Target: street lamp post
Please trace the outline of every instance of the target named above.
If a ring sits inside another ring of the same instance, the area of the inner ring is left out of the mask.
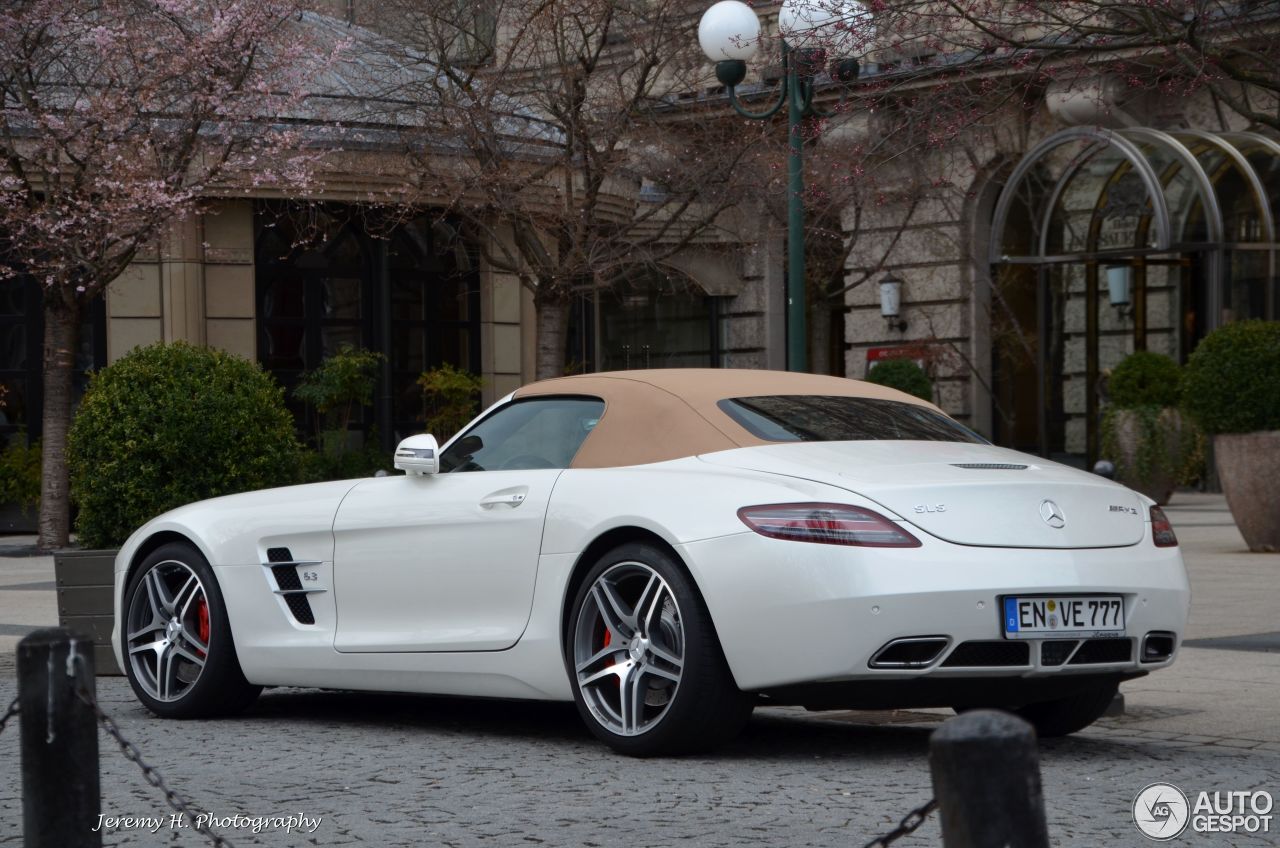
[[[746,77],[746,61],[756,53],[761,25],[753,9],[738,0],[722,0],[709,8],[700,21],[698,35],[701,48],[715,64],[716,78],[726,86],[732,106],[738,114],[751,119],[768,120],[787,107],[789,148],[788,163],[787,295],[787,368],[791,371],[807,371],[807,324],[805,283],[802,122],[807,116],[830,117],[835,113],[818,108],[815,102],[814,76],[822,69],[827,53],[826,44],[839,42],[848,29],[841,29],[838,22],[867,14],[861,4],[852,4],[854,8],[846,11],[834,0],[785,0],[779,14],[779,29],[782,34],[783,84],[774,104],[759,112],[744,109],[736,94],[736,88]],[[856,78],[859,68],[857,59],[844,56],[831,63],[829,74],[834,81],[847,84]]]

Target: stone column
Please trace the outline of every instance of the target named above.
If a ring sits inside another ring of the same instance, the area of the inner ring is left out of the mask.
[[[199,216],[193,215],[172,223],[161,239],[160,262],[163,337],[166,343],[181,340],[200,345],[205,344],[203,244],[203,222]]]

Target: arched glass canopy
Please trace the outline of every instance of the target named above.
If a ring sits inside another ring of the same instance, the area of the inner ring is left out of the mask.
[[[1061,131],[1042,141],[1017,165],[995,207],[990,245],[990,263],[1036,264],[1093,261],[1202,252],[1246,251],[1259,253],[1247,270],[1261,272],[1267,283],[1236,304],[1230,296],[1231,266],[1216,261],[1205,283],[1219,294],[1210,326],[1235,318],[1275,316],[1277,291],[1277,221],[1280,217],[1280,142],[1255,132],[1213,133],[1194,130],[1165,131],[1143,128],[1112,130],[1078,127]],[[1021,202],[1036,217],[1034,239],[1011,252],[1005,236],[1011,208]]]
[[[1043,452],[1088,462],[1099,456],[1098,413],[1106,397],[1105,374],[1129,352],[1146,348],[1183,360],[1208,330],[1231,320],[1280,317],[1280,142],[1261,133],[1073,127],[1046,138],[1025,155],[1012,172],[993,210],[989,257],[998,302],[1017,301],[1017,290],[1036,292],[1014,324],[1023,327],[1035,353],[1039,400],[1039,442]]]

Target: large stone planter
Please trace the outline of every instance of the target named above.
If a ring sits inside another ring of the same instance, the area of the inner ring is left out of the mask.
[[[1116,464],[1116,481],[1143,494],[1162,505],[1167,504],[1181,476],[1189,440],[1196,438],[1194,430],[1176,409],[1166,407],[1158,413],[1157,428],[1164,442],[1162,446],[1163,461],[1157,462],[1153,468],[1140,470],[1139,455],[1146,437],[1139,412],[1131,409],[1112,410],[1109,414],[1113,455],[1109,458]]]
[[[1245,434],[1219,434],[1214,439],[1214,451],[1219,480],[1234,519],[1250,550],[1261,552],[1280,552],[1280,431],[1265,431]]]
[[[55,553],[55,578],[59,625],[72,631],[92,636],[94,643],[94,659],[97,676],[118,675],[122,674],[111,649],[111,632],[114,622],[113,599],[114,562],[118,550],[65,550]]]

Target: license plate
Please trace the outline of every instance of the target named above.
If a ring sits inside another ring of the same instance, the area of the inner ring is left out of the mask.
[[[1124,605],[1122,596],[1007,596],[1003,598],[1003,629],[1006,638],[1080,637],[1084,638],[1123,634],[1125,630]]]

